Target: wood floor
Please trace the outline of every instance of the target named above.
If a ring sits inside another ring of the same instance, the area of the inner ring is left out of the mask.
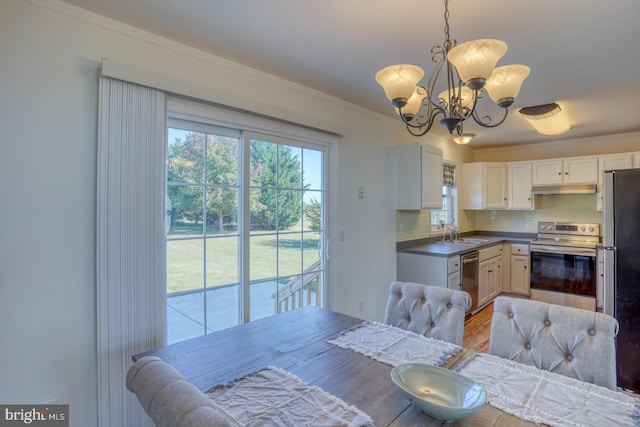
[[[490,330],[493,313],[493,303],[491,303],[474,315],[469,317],[465,321],[463,347],[471,349],[478,352],[488,353],[489,347]]]

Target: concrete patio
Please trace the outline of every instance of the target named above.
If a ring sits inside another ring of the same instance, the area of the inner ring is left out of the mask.
[[[238,285],[213,288],[206,291],[198,291],[167,296],[167,312],[168,330],[167,343],[170,344],[205,334],[205,317],[206,319],[206,333],[210,333],[237,325],[239,308]],[[275,302],[272,296],[276,291],[276,281],[271,281],[251,284],[251,319],[254,320],[271,315],[275,313]]]

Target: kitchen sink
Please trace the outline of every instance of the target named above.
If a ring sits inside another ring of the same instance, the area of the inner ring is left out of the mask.
[[[462,244],[470,244],[477,245],[487,243],[490,241],[488,239],[474,238],[459,238],[461,239],[448,240],[444,241],[446,242]]]
[[[488,239],[474,238],[463,238],[459,240],[461,240],[464,242],[476,244],[480,244],[487,243],[490,241]]]

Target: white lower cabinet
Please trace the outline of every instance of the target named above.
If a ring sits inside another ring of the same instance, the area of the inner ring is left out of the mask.
[[[496,296],[502,291],[502,265],[503,243],[479,251],[479,262],[478,293],[478,307],[480,307],[488,302]]]
[[[461,290],[461,278],[460,271],[456,272],[455,272],[448,275],[448,288],[450,289],[457,290]]]
[[[446,287],[452,289],[459,290],[461,281],[460,276],[460,257],[456,255],[451,257],[426,255],[411,253],[397,252],[397,280],[405,282],[411,282],[434,286]]]
[[[510,293],[519,294],[529,296],[530,292],[530,289],[529,246],[525,244],[511,244],[510,253]]]

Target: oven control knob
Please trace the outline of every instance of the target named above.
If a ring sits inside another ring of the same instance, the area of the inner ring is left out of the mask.
[[[581,227],[580,231],[581,230],[583,232],[587,231],[586,230],[586,227]]]
[[[589,227],[589,232],[594,232],[594,227]]]

